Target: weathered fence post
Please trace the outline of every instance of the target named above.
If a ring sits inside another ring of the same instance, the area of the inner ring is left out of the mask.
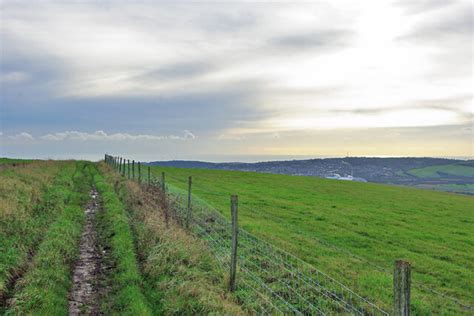
[[[189,229],[189,225],[191,220],[191,211],[192,213],[191,206],[191,196],[192,180],[192,176],[189,176],[188,181],[188,194],[187,209],[186,224],[186,228]]]
[[[133,159],[132,164],[132,179],[135,180],[135,162]]]
[[[151,183],[151,173],[150,166],[148,166],[148,185],[152,184]]]
[[[162,172],[161,177],[161,187],[163,194],[167,193],[164,191],[166,191],[165,182],[165,172]]]
[[[393,279],[394,310],[394,316],[410,316],[410,302],[411,270],[410,263],[406,261],[402,260],[396,260],[395,265]]]
[[[128,175],[128,179],[130,179],[130,161],[131,160],[127,159],[127,167]]]
[[[141,183],[141,164],[142,163],[138,162],[138,182]]]
[[[118,172],[120,173],[121,172],[122,164],[122,157],[120,157],[119,160]]]
[[[235,282],[236,278],[237,260],[238,233],[238,195],[231,195],[231,206],[232,228],[232,233],[231,256],[230,268],[229,291],[234,292],[236,287]]]
[[[126,159],[123,159],[123,165],[122,172],[122,176],[125,177],[125,175],[126,169],[125,171],[126,167],[125,169],[126,165]]]

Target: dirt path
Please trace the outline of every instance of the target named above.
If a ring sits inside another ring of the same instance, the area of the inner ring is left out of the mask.
[[[86,220],[80,243],[80,255],[74,267],[73,278],[73,286],[70,293],[69,304],[69,315],[99,315],[99,302],[100,292],[99,285],[103,267],[103,254],[99,247],[97,234],[95,226],[95,217],[100,208],[98,192],[94,188],[90,194],[91,199],[85,210]]]

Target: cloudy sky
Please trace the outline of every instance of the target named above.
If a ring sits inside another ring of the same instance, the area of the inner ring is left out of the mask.
[[[143,160],[156,159],[258,160],[264,157],[353,156],[474,156],[473,51],[473,9],[471,1],[444,0],[288,1],[36,1],[0,1],[0,97],[0,156],[55,158],[78,157],[99,159],[105,151]]]

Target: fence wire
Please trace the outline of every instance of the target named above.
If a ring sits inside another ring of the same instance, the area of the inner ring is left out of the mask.
[[[284,251],[256,237],[243,229],[239,229],[238,248],[238,265],[237,288],[236,294],[243,306],[253,313],[258,314],[331,315],[337,314],[364,315],[388,315],[388,313],[368,300],[311,265]],[[190,222],[190,230],[197,236],[206,241],[224,272],[230,270],[231,236],[232,238],[231,223],[217,210],[198,202],[193,199],[191,203],[192,215]],[[187,196],[180,193],[173,193],[167,188],[166,197],[171,217],[178,223],[185,227],[188,211]],[[160,179],[152,177],[151,184],[161,189],[162,184]]]

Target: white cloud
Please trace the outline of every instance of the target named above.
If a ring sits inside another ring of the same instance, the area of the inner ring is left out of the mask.
[[[173,140],[191,140],[197,138],[194,134],[187,130],[184,130],[182,136],[172,135],[159,135],[139,134],[135,135],[127,133],[116,133],[108,134],[101,130],[92,133],[73,131],[69,131],[46,134],[38,138],[41,140],[46,141],[63,141],[67,140],[82,141],[150,141]]]
[[[34,137],[30,134],[26,132],[22,132],[20,133],[15,135],[9,136],[8,135],[8,139],[16,141],[33,141],[34,139]]]
[[[24,81],[29,77],[27,73],[18,71],[13,71],[15,72],[10,72],[3,74],[0,73],[0,82],[5,83],[18,83]]]

